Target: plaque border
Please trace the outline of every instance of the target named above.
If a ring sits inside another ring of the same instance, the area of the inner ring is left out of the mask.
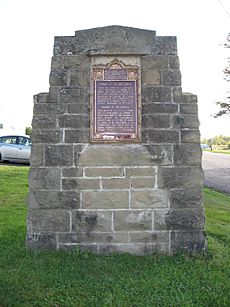
[[[136,65],[124,65],[123,61],[116,59],[118,58],[113,58],[113,60],[108,62],[106,65],[91,65],[90,76],[90,143],[102,143],[104,144],[109,143],[141,143],[141,74],[140,67]],[[107,139],[97,138],[99,139],[94,138],[95,130],[95,103],[96,89],[95,87],[96,81],[135,81],[136,91],[136,113],[137,111],[136,119],[137,121],[136,126],[137,130],[135,136],[137,137],[130,139]],[[109,79],[104,80],[104,69],[128,69],[128,79],[124,80],[107,80]]]

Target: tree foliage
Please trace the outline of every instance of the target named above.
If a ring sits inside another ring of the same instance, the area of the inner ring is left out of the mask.
[[[230,136],[226,136],[220,135],[221,136],[216,136],[212,138],[206,138],[202,140],[203,145],[204,144],[208,144],[209,146],[216,145],[229,145],[230,143]]]
[[[26,127],[25,130],[25,134],[31,136],[32,132],[32,127]]]
[[[219,117],[223,115],[229,115],[230,117],[230,97],[229,93],[226,93],[226,97],[225,97],[224,101],[221,101],[217,102],[217,104],[219,107],[219,112],[214,115],[215,118]],[[224,69],[224,81],[225,79],[228,83],[230,80],[230,56],[228,59],[227,57],[227,62],[228,66]],[[228,33],[227,39],[225,45],[224,43],[224,48],[230,48],[230,33]]]

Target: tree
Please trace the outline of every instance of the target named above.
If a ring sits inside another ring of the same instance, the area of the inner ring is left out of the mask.
[[[227,91],[224,101],[217,102],[218,107],[219,105],[220,111],[214,115],[215,118],[219,117],[223,115],[227,115],[230,116],[230,93],[228,92]],[[225,79],[227,83],[228,82],[230,81],[230,59],[228,56],[227,61],[228,65],[224,70],[224,81]],[[230,48],[230,33],[228,33],[227,40],[225,44],[224,43],[224,48]]]
[[[32,127],[26,127],[25,132],[25,134],[31,136],[32,132]]]

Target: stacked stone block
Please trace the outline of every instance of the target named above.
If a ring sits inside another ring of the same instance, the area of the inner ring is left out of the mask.
[[[201,251],[205,248],[204,217],[202,194],[203,173],[201,167],[201,158],[199,124],[197,113],[197,96],[187,93],[182,93],[180,69],[175,37],[159,37],[152,31],[114,26],[83,31],[77,31],[73,37],[56,37],[51,67],[49,93],[42,93],[34,96],[34,108],[31,165],[29,179],[30,191],[28,197],[29,211],[27,221],[27,247],[34,248],[71,249],[78,247],[100,253],[127,252],[140,255],[158,252],[169,254],[183,249],[191,251]],[[115,57],[137,56],[141,62],[142,132],[142,141],[138,144],[90,144],[90,72],[92,59],[98,56]]]

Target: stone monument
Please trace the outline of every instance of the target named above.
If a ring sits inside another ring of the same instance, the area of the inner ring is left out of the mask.
[[[198,252],[205,248],[204,215],[202,196],[203,174],[201,166],[201,156],[199,126],[197,111],[197,96],[187,93],[182,93],[181,76],[177,51],[176,37],[160,37],[153,31],[117,26],[110,26],[75,32],[75,36],[55,37],[54,48],[51,66],[49,92],[34,95],[34,107],[31,164],[29,183],[27,230],[27,247],[32,248],[71,249],[76,248],[90,250],[97,253],[126,252],[139,255],[151,254],[155,252],[170,254],[182,250]]]

